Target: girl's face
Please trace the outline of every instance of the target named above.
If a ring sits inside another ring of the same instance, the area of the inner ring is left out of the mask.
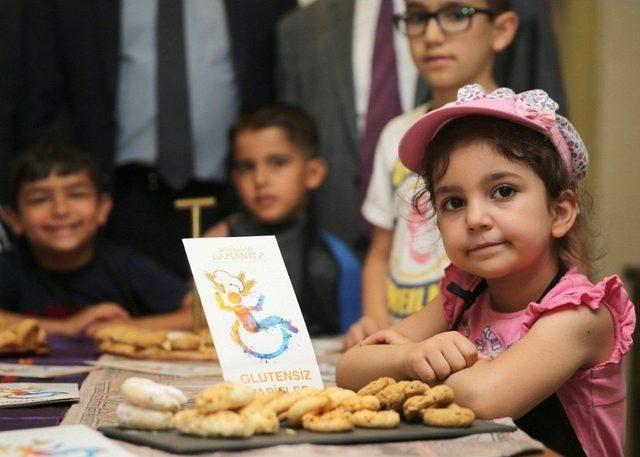
[[[439,226],[447,253],[453,264],[466,272],[488,279],[504,278],[513,275],[521,277],[529,272],[540,272],[540,268],[555,272],[559,260],[553,248],[554,239],[567,233],[558,227],[558,220],[561,216],[555,203],[549,202],[544,184],[534,171],[522,163],[511,161],[484,142],[474,141],[457,147],[450,155],[448,168],[442,178],[434,184],[435,204]]]

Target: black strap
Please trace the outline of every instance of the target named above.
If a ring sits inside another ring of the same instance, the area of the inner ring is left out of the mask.
[[[474,304],[478,297],[487,287],[487,282],[483,279],[474,289],[472,292],[464,289],[455,282],[450,282],[447,286],[447,290],[462,299],[463,299],[464,303],[462,310],[456,317],[451,327],[452,330],[456,330],[464,313]]]

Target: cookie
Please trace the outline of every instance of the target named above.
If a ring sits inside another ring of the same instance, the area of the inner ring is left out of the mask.
[[[412,380],[406,385],[404,389],[405,399],[417,395],[421,395],[426,393],[430,389],[429,385],[421,381],[417,380]]]
[[[401,411],[405,398],[405,388],[409,385],[409,381],[401,381],[389,385],[377,393],[376,396],[380,401],[381,409]]]
[[[448,406],[440,408],[436,407],[429,407],[423,411],[423,421],[425,425],[437,427],[470,427],[475,419],[475,415],[472,409],[461,407],[454,403],[450,403]]]
[[[395,384],[396,382],[393,378],[387,377],[382,377],[373,381],[362,388],[356,393],[359,395],[375,395],[386,387],[392,384]]]
[[[443,385],[438,385],[428,390],[424,395],[419,395],[408,398],[404,403],[403,407],[403,411],[405,418],[408,422],[419,422],[423,415],[423,410],[433,406],[444,406],[454,402],[454,392],[449,386]]]
[[[353,412],[361,410],[365,410],[378,411],[380,408],[380,402],[376,396],[372,395],[356,395],[345,399],[345,400],[340,403],[339,407],[349,412]]]
[[[265,408],[255,407],[250,405],[242,408],[239,413],[244,418],[254,427],[254,434],[273,434],[277,432],[279,428],[280,422],[277,415],[273,410]]]
[[[256,394],[255,390],[247,386],[241,384],[229,382],[223,382],[207,388],[201,392],[195,400],[196,408],[200,413],[205,414],[212,413],[223,410],[238,409],[249,404],[255,398]]]
[[[319,394],[325,396],[330,400],[328,402],[322,409],[323,412],[327,412],[332,410],[340,406],[342,402],[348,399],[353,397],[357,397],[357,394],[353,391],[346,389],[337,387],[333,388],[329,388]]]
[[[325,433],[330,433],[347,432],[353,430],[353,424],[350,419],[350,414],[346,412],[338,410],[334,410],[320,415],[316,415],[312,413],[308,413],[303,416],[301,421],[304,428],[311,431]]]
[[[126,398],[127,402],[133,405],[154,410],[163,411],[177,411],[188,401],[183,392],[174,387],[157,383],[147,378],[132,377],[125,380],[121,387],[121,393]]]
[[[121,427],[146,430],[165,430],[173,428],[173,413],[169,411],[160,411],[144,408],[126,403],[120,403],[116,410],[116,416],[118,423]]]
[[[322,395],[315,395],[311,396],[308,396],[299,400],[290,407],[287,412],[287,421],[290,427],[299,427],[301,424],[301,420],[304,415],[308,413],[318,413],[326,405],[330,403],[330,399],[326,396]]]
[[[111,340],[115,342],[129,344],[141,348],[147,348],[159,345],[167,338],[167,331],[143,331],[132,326],[129,330],[123,329],[111,335]]]
[[[296,402],[304,397],[314,395],[318,393],[319,389],[311,387],[305,387],[305,388],[297,390],[291,393],[285,394],[274,399],[266,403],[265,406],[266,407],[273,410],[277,415],[287,410]]]
[[[135,346],[129,344],[121,343],[116,343],[109,340],[106,340],[99,344],[99,351],[101,352],[131,357],[135,354],[136,350]]]
[[[185,332],[169,332],[167,341],[169,344],[169,350],[197,350],[200,346],[201,342],[200,340],[200,336],[193,333]]]
[[[400,422],[400,417],[399,413],[393,410],[375,411],[364,409],[355,412],[351,414],[351,421],[355,426],[363,428],[377,428],[384,429],[397,427]]]
[[[3,348],[15,345],[16,341],[16,335],[13,331],[6,329],[8,330],[4,330],[0,331],[0,349]]]
[[[19,347],[29,347],[34,346],[37,342],[39,330],[40,328],[38,322],[34,319],[24,319],[13,325],[13,330],[16,336],[16,345]]]
[[[174,424],[176,429],[182,433],[206,437],[245,438],[253,435],[254,431],[253,425],[239,414],[232,411],[220,411],[210,414],[202,414],[195,410],[184,410],[177,413],[174,417]]]

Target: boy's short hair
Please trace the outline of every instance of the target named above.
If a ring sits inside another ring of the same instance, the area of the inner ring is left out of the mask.
[[[512,10],[512,4],[511,0],[487,0],[488,5],[490,10],[494,11],[496,14],[500,14],[504,12]]]
[[[303,152],[307,158],[319,156],[318,145],[318,131],[314,120],[305,110],[297,106],[283,103],[276,103],[260,107],[239,117],[230,128],[229,136],[232,149],[235,139],[240,132],[248,130],[256,130],[273,127],[283,130],[289,140]]]
[[[95,164],[86,152],[79,148],[56,138],[50,138],[33,144],[15,158],[11,164],[9,175],[9,205],[17,210],[18,205],[18,195],[22,186],[26,183],[44,179],[54,173],[64,176],[75,173],[87,172],[98,193],[103,190]]]

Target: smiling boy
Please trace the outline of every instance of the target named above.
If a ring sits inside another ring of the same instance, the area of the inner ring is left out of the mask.
[[[191,321],[189,306],[191,295],[181,281],[144,258],[125,248],[98,240],[99,229],[106,223],[111,209],[111,200],[108,194],[102,191],[93,164],[82,151],[57,141],[48,141],[34,146],[19,156],[11,167],[9,205],[4,208],[7,222],[18,239],[13,250],[0,254],[0,316],[10,322],[29,316],[36,316],[48,332],[54,334],[73,335],[90,332],[102,323],[117,320],[133,320],[137,325],[149,327],[189,328]]]

